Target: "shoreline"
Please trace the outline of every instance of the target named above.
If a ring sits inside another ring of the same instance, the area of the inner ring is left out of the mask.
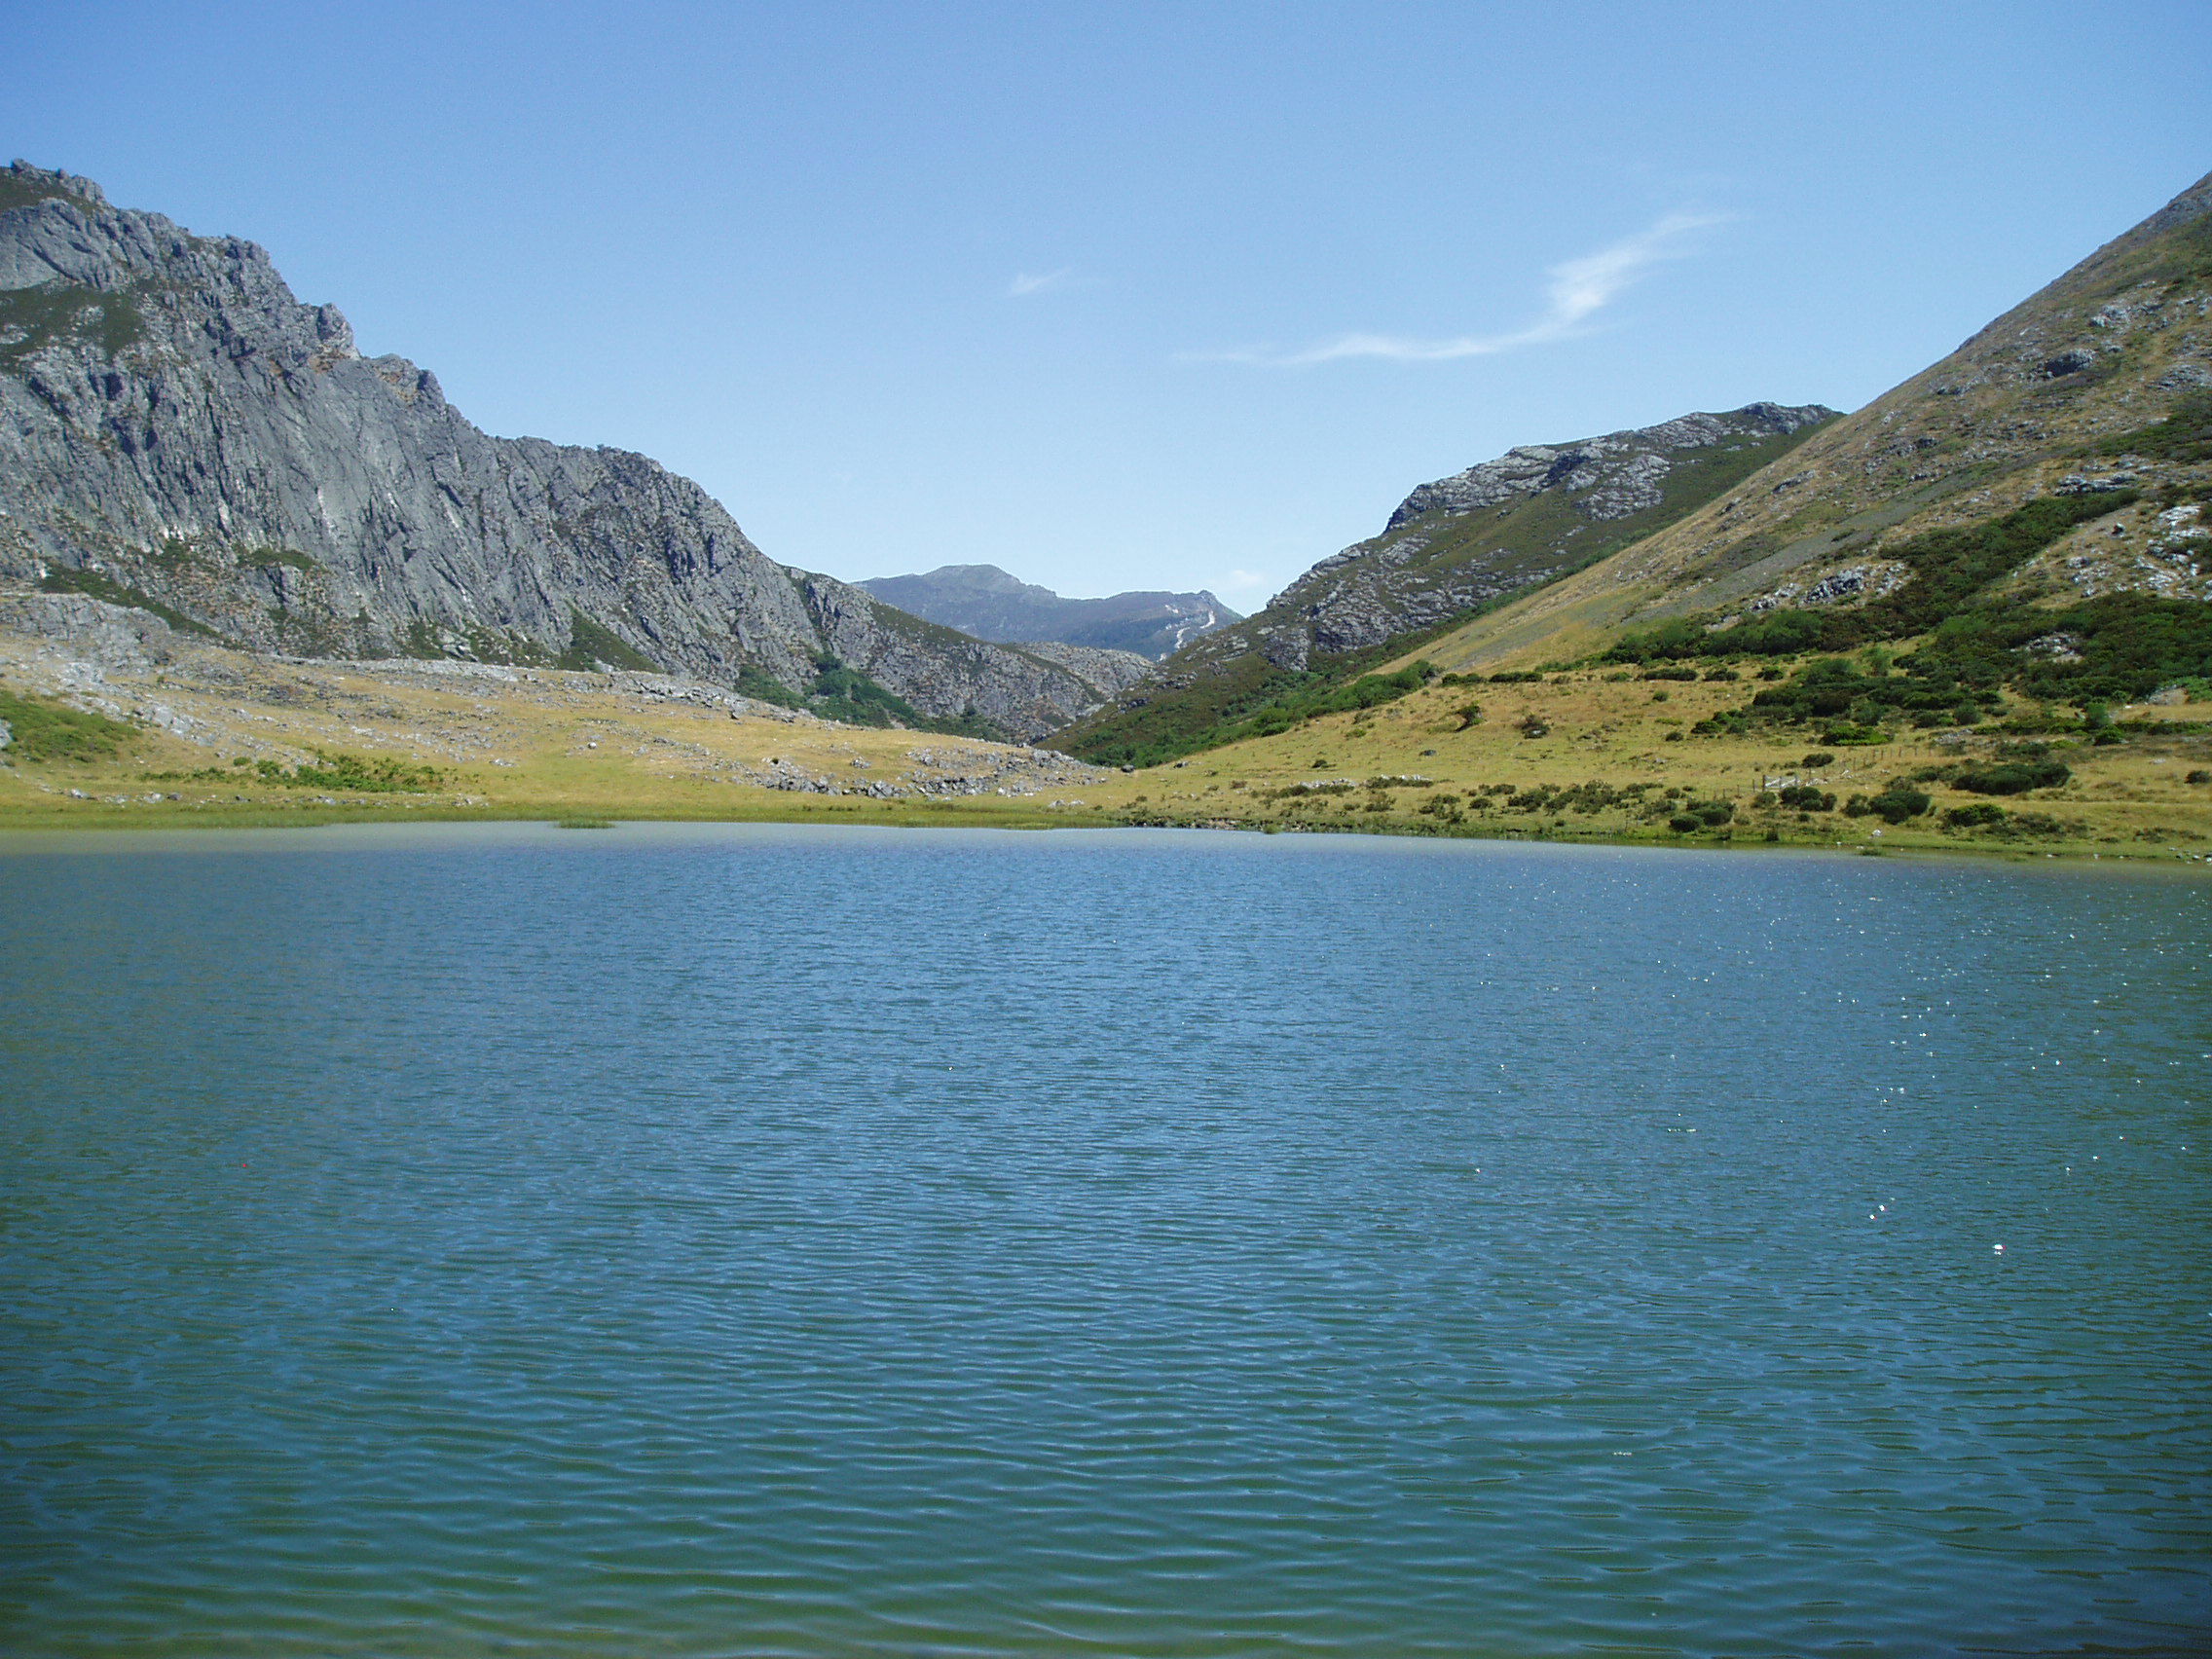
[[[26,849],[22,841],[107,836],[192,838],[192,832],[262,833],[333,829],[518,827],[582,834],[620,828],[749,828],[997,830],[1012,832],[1159,830],[1226,835],[1334,837],[1381,841],[1597,848],[1712,854],[1816,854],[1844,857],[2158,869],[2212,880],[2212,856],[2166,848],[2027,846],[1920,834],[1833,838],[1676,834],[1642,835],[1550,830],[1474,830],[1463,826],[1348,825],[1317,822],[1167,818],[1160,815],[1074,814],[961,800],[920,803],[846,801],[791,810],[631,813],[601,807],[559,810],[546,803],[472,806],[376,807],[315,804],[275,811],[260,802],[231,810],[98,801],[35,815],[0,808],[0,854]]]

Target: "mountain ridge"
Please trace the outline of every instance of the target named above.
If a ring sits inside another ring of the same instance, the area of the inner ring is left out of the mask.
[[[1842,577],[1829,602],[1855,603],[1848,572],[1880,565],[1884,546],[1926,531],[1988,520],[2064,488],[2105,443],[2146,425],[2189,394],[2212,391],[2212,174],[2208,174],[1978,330],[1952,351],[1811,438],[1790,459],[1632,546],[1423,647],[1445,669],[1488,667],[1598,649],[1624,629],[1696,611],[1776,604],[1787,587],[1804,594]],[[2156,569],[2115,573],[2109,559],[2093,558],[2076,573],[2109,585],[2157,576]],[[2037,568],[2063,584],[2066,560],[2084,557],[2079,535],[2053,547]]]
[[[1755,402],[1730,412],[1688,414],[1660,424],[1554,444],[1526,445],[1417,488],[1401,500],[1379,535],[1319,561],[1254,615],[1192,643],[1107,707],[1052,738],[1070,752],[1094,760],[1144,764],[1215,742],[1235,719],[1313,675],[1340,676],[1356,671],[1365,656],[1588,565],[1727,489],[1837,415],[1825,406]]]
[[[928,572],[867,579],[855,584],[902,608],[985,640],[1015,645],[1048,642],[1125,652],[1158,661],[1198,637],[1242,619],[1209,592],[1129,591],[1095,599],[1067,598],[1040,585],[1025,582],[994,565],[945,565]]]
[[[838,705],[874,719],[903,705],[929,719],[1031,737],[1062,724],[1111,691],[1060,663],[911,617],[857,587],[771,561],[704,489],[634,452],[487,435],[448,403],[434,374],[397,355],[363,358],[339,309],[299,303],[263,248],[239,237],[199,237],[159,214],[115,207],[92,181],[18,162],[0,174],[0,579],[135,603],[248,648],[321,657],[437,656],[524,664],[649,668],[802,702],[857,674],[877,689]]]

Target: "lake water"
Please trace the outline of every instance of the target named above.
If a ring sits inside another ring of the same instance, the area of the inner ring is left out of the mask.
[[[6,842],[0,885],[0,1652],[43,1656],[1346,1655],[2185,1653],[2212,1645],[2212,884],[2055,866],[1230,834],[504,828]]]

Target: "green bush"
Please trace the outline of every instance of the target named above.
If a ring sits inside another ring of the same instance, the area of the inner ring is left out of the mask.
[[[1923,634],[1955,614],[1972,596],[2083,523],[2135,501],[2135,493],[2123,491],[2077,497],[2043,497],[1998,518],[1974,525],[1930,531],[1885,550],[1885,556],[1905,565],[1912,573],[1901,587],[1858,608],[1778,609],[1710,632],[1693,619],[1676,619],[1647,632],[1625,634],[1605,655],[1613,660],[1629,662],[1742,654],[1776,656],[1855,649],[1866,644]]]
[[[1923,792],[1899,785],[1893,785],[1873,796],[1854,795],[1847,811],[1853,816],[1877,815],[1893,826],[1900,825],[1912,818],[1926,814],[1933,805],[1932,797]]]
[[[2048,758],[2031,758],[2000,762],[1986,767],[1962,769],[1952,774],[1950,781],[1955,788],[1973,793],[1997,795],[2019,794],[2035,789],[2059,787],[2070,779],[2071,771],[2064,763]]]
[[[1942,815],[1942,824],[1953,829],[1972,829],[2003,825],[2009,815],[2002,808],[1991,802],[1976,802],[1965,806],[1948,809]]]
[[[1788,809],[1803,811],[1830,811],[1836,807],[1836,795],[1813,786],[1802,785],[1787,787],[1778,792],[1777,797],[1779,804]]]
[[[1892,735],[1879,726],[1859,724],[1851,721],[1840,721],[1826,727],[1820,735],[1823,742],[1839,746],[1878,746],[1893,741]]]
[[[656,664],[603,624],[571,607],[571,631],[569,645],[556,660],[556,667],[576,671],[592,671],[603,663],[611,668],[643,672],[658,672]]]

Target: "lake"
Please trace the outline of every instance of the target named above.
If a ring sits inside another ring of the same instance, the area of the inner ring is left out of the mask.
[[[2212,883],[2107,867],[1136,830],[1037,834],[730,827],[377,829],[0,840],[0,1651],[42,1656],[1097,1656],[2180,1653],[2212,1646]]]

